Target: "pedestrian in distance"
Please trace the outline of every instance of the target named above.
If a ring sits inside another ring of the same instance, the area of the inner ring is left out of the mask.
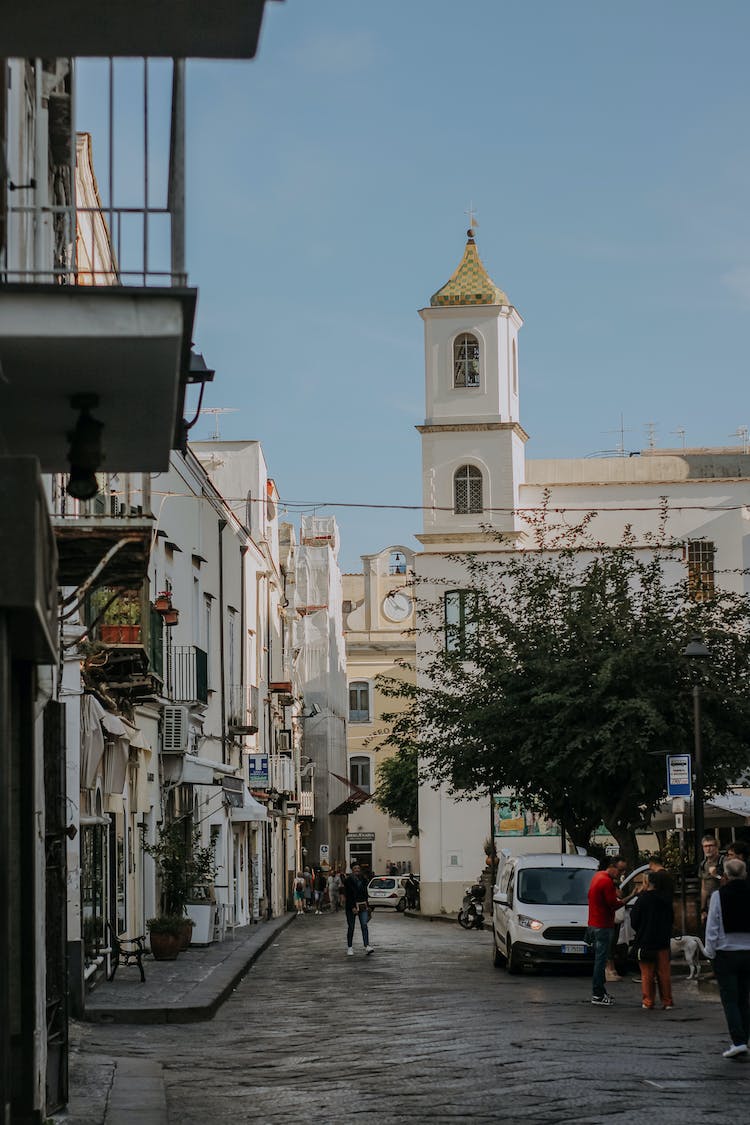
[[[727,881],[710,899],[707,919],[705,944],[708,955],[712,961],[731,1041],[731,1046],[722,1053],[724,1058],[747,1058],[750,1035],[750,886],[745,863],[738,859],[727,859],[723,865]]]
[[[674,897],[674,881],[664,866],[660,853],[655,853],[649,860],[649,873],[654,873],[657,877],[655,888],[657,894],[661,895],[669,905],[673,907]]]
[[[615,931],[615,914],[618,908],[624,904],[618,893],[616,885],[620,875],[620,867],[624,862],[621,857],[608,857],[603,868],[595,874],[590,885],[588,895],[588,926],[587,939],[594,949],[594,963],[592,981],[592,1005],[609,1006],[615,1002],[607,991],[605,985],[606,968],[610,947]]]
[[[332,911],[338,911],[340,908],[340,895],[342,883],[341,877],[338,871],[334,871],[328,876],[327,885],[330,907]]]
[[[294,904],[297,916],[304,914],[304,892],[305,882],[302,873],[298,871],[295,878],[293,888],[293,896]]]
[[[654,1009],[657,981],[661,1003],[664,1010],[671,1010],[673,1005],[671,977],[670,946],[673,924],[673,906],[660,890],[659,871],[648,871],[646,888],[639,896],[631,911],[631,923],[636,933],[642,992],[642,1009]]]
[[[714,891],[718,889],[723,873],[723,864],[726,857],[724,852],[720,851],[717,841],[712,833],[705,833],[701,841],[703,853],[703,858],[698,866],[698,873],[701,883],[701,920],[702,924],[706,923],[710,898]]]
[[[314,892],[315,914],[319,915],[322,913],[323,899],[327,883],[327,878],[322,868],[319,868],[314,877]]]
[[[309,912],[312,908],[313,884],[313,877],[309,868],[305,867],[303,872],[304,884],[304,906],[305,912]]]
[[[353,956],[353,941],[356,919],[360,925],[365,953],[369,956],[374,950],[369,941],[369,932],[368,928],[369,914],[367,895],[367,884],[361,874],[360,865],[355,861],[351,867],[351,872],[344,878],[342,893],[345,903],[345,909],[347,921],[347,956]]]

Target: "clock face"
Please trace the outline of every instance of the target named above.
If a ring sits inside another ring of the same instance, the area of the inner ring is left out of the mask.
[[[383,601],[383,613],[390,620],[394,622],[400,622],[409,617],[412,611],[412,600],[408,595],[401,591],[397,591],[389,594]]]

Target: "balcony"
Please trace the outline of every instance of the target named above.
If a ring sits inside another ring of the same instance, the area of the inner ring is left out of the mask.
[[[257,733],[259,726],[259,718],[258,707],[259,695],[257,686],[235,685],[230,687],[228,695],[228,726],[230,735],[237,736],[248,736]]]
[[[76,501],[65,492],[65,476],[56,473],[52,479],[51,518],[58,551],[58,580],[61,586],[79,586],[101,565],[96,582],[107,586],[140,586],[146,574],[153,531],[153,517],[150,510],[150,480],[146,474],[99,475],[100,491],[91,501]]]
[[[205,651],[193,644],[183,646],[172,646],[168,656],[166,691],[167,696],[175,702],[193,704],[208,704],[208,657]]]
[[[3,30],[4,55],[21,57],[94,56],[151,56],[242,59],[254,58],[257,49],[265,0],[161,0],[156,4],[151,0],[108,0],[104,20],[101,4],[95,0],[79,0],[73,5],[53,0],[36,0],[35,5],[17,5]]]
[[[299,817],[314,818],[314,795],[313,791],[302,791],[299,795],[300,802]]]
[[[140,588],[126,591],[104,586],[98,587],[88,599],[85,613],[91,639],[99,645],[104,654],[103,660],[95,655],[87,662],[87,670],[92,677],[106,684],[109,690],[125,692],[137,696],[160,691],[163,672],[163,625],[160,615],[149,604],[147,584]]]

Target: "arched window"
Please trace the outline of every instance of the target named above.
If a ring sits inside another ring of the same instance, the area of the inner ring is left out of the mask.
[[[477,467],[470,465],[464,465],[457,470],[454,476],[454,508],[455,514],[478,514],[483,512],[482,485],[482,473]]]
[[[401,551],[391,551],[389,557],[389,567],[388,571],[389,575],[406,574],[406,557]]]
[[[349,722],[370,722],[370,696],[369,685],[367,681],[354,681],[349,684]]]
[[[371,762],[368,756],[361,755],[350,758],[349,767],[349,777],[352,784],[357,786],[367,792],[371,792]]]
[[[454,388],[475,388],[480,386],[480,352],[479,343],[476,337],[465,332],[456,337],[454,344]]]

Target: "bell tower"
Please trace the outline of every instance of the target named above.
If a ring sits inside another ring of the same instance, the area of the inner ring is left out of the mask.
[[[524,322],[505,294],[488,276],[477,250],[473,230],[469,228],[463,258],[448,282],[431,297],[430,307],[420,310],[425,332],[425,422],[417,427],[422,437],[423,499],[424,512],[423,531],[418,536],[426,551],[475,550],[492,538],[485,528],[515,540],[521,530],[517,513],[520,487],[524,479],[524,446],[528,436],[519,423],[518,332]]]

